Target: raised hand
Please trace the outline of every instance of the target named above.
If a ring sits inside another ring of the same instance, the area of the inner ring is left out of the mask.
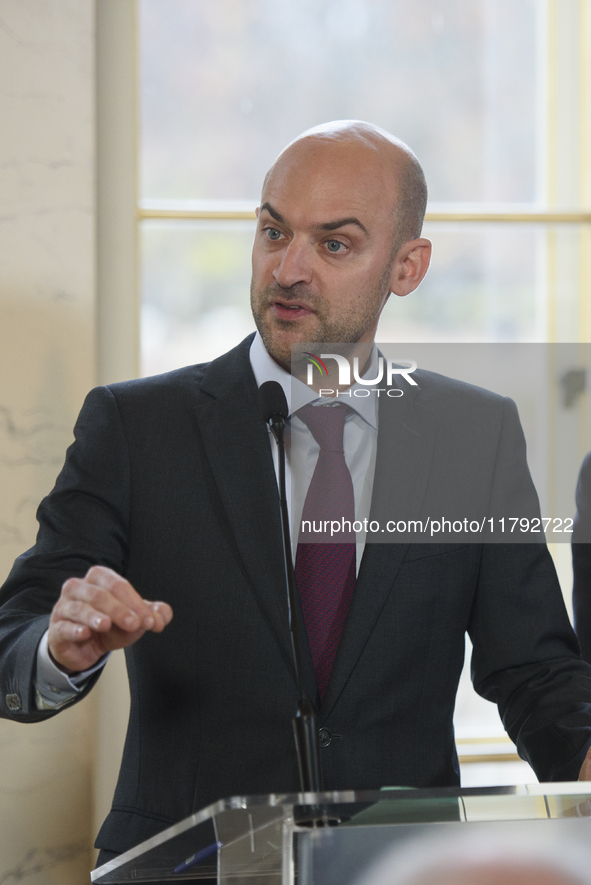
[[[173,613],[168,603],[145,601],[127,580],[109,568],[94,565],[83,578],[70,578],[63,584],[61,594],[52,611],[48,635],[48,646],[51,657],[66,672],[77,672],[91,668],[106,652],[132,645],[147,631],[161,632],[172,619]]]

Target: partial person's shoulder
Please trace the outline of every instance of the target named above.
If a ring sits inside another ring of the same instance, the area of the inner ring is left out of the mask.
[[[585,455],[580,468],[579,477],[579,484],[588,484],[591,480],[591,451]]]

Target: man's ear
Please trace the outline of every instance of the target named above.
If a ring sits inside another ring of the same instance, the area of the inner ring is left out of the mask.
[[[255,210],[255,215],[257,219],[258,219],[260,212],[260,208],[258,205]]]
[[[415,290],[423,279],[428,269],[430,263],[432,248],[431,242],[426,237],[405,242],[399,249],[394,260],[390,277],[390,288],[392,293],[400,297],[405,296]]]

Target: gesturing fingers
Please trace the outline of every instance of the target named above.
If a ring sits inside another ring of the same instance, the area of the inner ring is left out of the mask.
[[[93,567],[87,574],[85,580],[107,589],[125,606],[129,607],[130,611],[134,613],[140,621],[140,629],[160,632],[172,621],[173,613],[171,606],[167,603],[159,601],[151,601],[143,599],[132,586],[129,582],[111,570],[103,567]]]
[[[60,599],[54,609],[53,619],[64,619],[83,626],[100,633],[108,632],[114,626],[128,632],[134,632],[139,629],[151,629],[155,620],[150,612],[149,617],[143,617],[128,605],[124,603],[112,592],[86,580],[73,578],[64,583]]]
[[[91,604],[97,603],[96,607],[110,617],[113,623],[122,629],[133,632],[139,629],[144,630],[152,630],[155,624],[155,619],[150,605],[138,594],[129,581],[106,567],[94,566],[89,570],[84,579],[84,583],[88,585],[87,596]]]
[[[155,623],[154,622],[153,632],[162,632],[172,619],[173,613],[171,606],[164,602],[150,602],[146,601],[152,612]]]
[[[50,619],[49,636],[49,649],[54,658],[60,665],[73,670],[87,669],[107,651],[128,646],[136,641],[148,630],[160,633],[172,618],[172,610],[167,603],[144,600],[127,580],[112,570],[102,566],[93,566],[83,578],[71,578],[64,583],[60,597],[55,605]]]

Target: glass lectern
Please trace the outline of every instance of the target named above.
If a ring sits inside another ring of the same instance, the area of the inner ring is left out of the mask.
[[[207,807],[93,871],[92,882],[102,884],[215,880],[222,885],[309,885],[353,885],[368,866],[386,850],[416,834],[430,829],[480,827],[485,822],[498,822],[496,826],[514,829],[520,826],[546,828],[553,838],[560,832],[586,846],[591,846],[591,784],[569,782],[484,788],[457,789],[453,788],[426,789],[387,788],[375,791],[233,797]],[[210,831],[213,824],[215,841],[203,850],[203,830]]]

